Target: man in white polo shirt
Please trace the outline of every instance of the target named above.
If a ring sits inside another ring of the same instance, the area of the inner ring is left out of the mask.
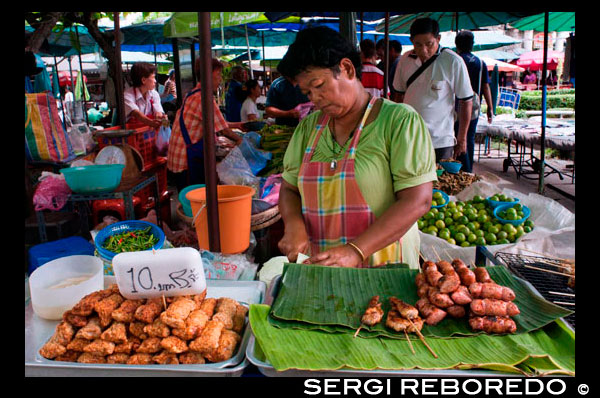
[[[414,49],[402,55],[393,78],[393,84],[397,92],[393,100],[411,105],[422,116],[429,130],[436,155],[436,162],[448,158],[455,158],[467,151],[466,137],[471,115],[473,92],[465,63],[459,55],[448,49],[442,49],[439,43],[441,38],[437,21],[429,18],[421,18],[414,21],[410,29],[410,36]],[[457,137],[455,138],[454,126],[455,98],[459,99],[458,117],[459,125]]]

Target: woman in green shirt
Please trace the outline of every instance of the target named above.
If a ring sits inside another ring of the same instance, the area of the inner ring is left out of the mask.
[[[350,267],[372,266],[402,262],[418,268],[419,238],[416,222],[431,206],[432,181],[436,180],[435,155],[425,123],[411,106],[371,97],[361,84],[360,77],[361,66],[359,53],[337,32],[324,26],[302,30],[278,66],[279,73],[292,79],[315,105],[317,111],[307,117],[298,125],[286,151],[279,205],[285,228],[278,248],[293,262],[299,253],[311,254],[306,263]]]

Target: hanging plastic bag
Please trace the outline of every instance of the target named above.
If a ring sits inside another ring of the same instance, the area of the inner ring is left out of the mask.
[[[239,147],[243,155],[251,169],[253,174],[256,175],[266,166],[268,161],[272,158],[272,154],[269,152],[261,150],[256,147],[253,142],[253,137],[248,137],[245,135]]]
[[[255,196],[257,196],[260,185],[260,179],[253,174],[251,169],[243,155],[239,147],[235,147],[230,152],[222,161],[218,163],[216,167],[219,178],[222,183],[226,185],[240,185],[253,187],[256,191]]]
[[[47,172],[43,172],[38,185],[36,188],[33,198],[33,202],[35,211],[48,210],[57,211],[63,208],[66,203],[72,191],[68,186],[62,174],[56,174]]]
[[[156,144],[157,152],[159,156],[165,156],[167,155],[170,136],[171,134],[171,129],[169,125],[164,126],[166,125],[162,124],[160,128],[158,133],[156,137]]]

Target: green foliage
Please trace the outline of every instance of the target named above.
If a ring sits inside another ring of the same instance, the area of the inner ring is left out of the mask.
[[[547,109],[554,108],[564,108],[575,109],[575,94],[560,94],[558,95],[548,95],[546,99],[546,105]],[[542,110],[542,99],[541,95],[537,96],[522,96],[519,107],[520,110]]]

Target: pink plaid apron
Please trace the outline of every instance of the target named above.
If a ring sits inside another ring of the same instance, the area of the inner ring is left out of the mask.
[[[323,114],[319,120],[312,134],[304,155],[298,178],[298,187],[301,195],[303,216],[309,237],[311,251],[312,255],[347,243],[356,238],[370,226],[375,220],[375,216],[362,194],[355,178],[355,162],[356,148],[365,123],[377,98],[373,97],[369,103],[361,122],[352,139],[351,144],[343,159],[338,162],[314,162],[310,161],[323,131],[329,120],[329,116]],[[401,239],[373,254],[363,263],[362,267],[380,266],[389,263],[402,263]]]

